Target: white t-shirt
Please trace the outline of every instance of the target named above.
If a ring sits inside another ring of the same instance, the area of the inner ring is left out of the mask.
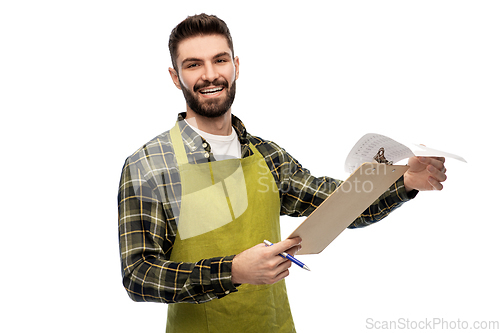
[[[217,161],[221,160],[237,158],[241,158],[241,146],[237,135],[235,130],[231,126],[231,133],[229,136],[215,135],[202,131],[188,123],[189,126],[209,143],[214,157]]]

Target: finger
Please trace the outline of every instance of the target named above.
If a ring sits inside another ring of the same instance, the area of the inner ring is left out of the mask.
[[[277,266],[276,271],[276,276],[285,270],[289,269],[292,265],[292,262],[288,260],[284,260],[286,261]]]
[[[443,185],[439,181],[432,177],[429,177],[428,181],[430,184],[434,189],[434,190],[441,191],[443,189]]]
[[[270,266],[276,268],[283,264],[287,262],[291,262],[288,259],[284,258],[278,254],[279,255],[274,256],[274,257],[270,262]]]
[[[289,269],[285,270],[276,276],[271,282],[271,284],[275,283],[283,279],[289,275],[289,270],[287,270]]]
[[[427,168],[428,171],[431,175],[434,178],[438,181],[440,182],[444,182],[447,178],[446,174],[444,172],[433,165],[429,165]],[[445,166],[441,167],[444,168],[444,167]]]
[[[277,255],[280,253],[285,252],[295,246],[299,245],[302,241],[300,237],[296,237],[296,238],[289,239],[285,239],[285,240],[275,244],[269,248],[272,249],[272,254]]]
[[[298,246],[295,246],[286,251],[285,252],[293,256],[301,249],[301,245],[296,245]]]
[[[433,165],[439,169],[441,169],[444,165],[444,158],[438,157],[424,157],[420,156],[422,157],[418,157],[419,162],[426,165]]]
[[[287,277],[288,273],[288,270],[291,268],[292,264],[288,259],[287,261],[279,265],[274,272],[275,278],[282,276],[280,279],[284,278],[283,273],[285,273]]]
[[[438,162],[444,164],[445,160],[445,158],[444,157],[440,157],[422,156],[416,156],[416,157],[420,163],[426,164],[430,164],[434,162]]]
[[[437,168],[438,170],[442,170],[444,167],[444,161],[437,157],[433,157],[429,159],[429,164]],[[442,159],[444,159],[443,157]]]

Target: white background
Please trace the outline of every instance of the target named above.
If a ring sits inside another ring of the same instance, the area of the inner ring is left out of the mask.
[[[301,257],[313,272],[293,267],[286,283],[298,332],[361,332],[367,330],[367,318],[379,321],[442,319],[448,321],[500,320],[498,179],[499,163],[497,140],[500,81],[500,6],[497,1],[181,1],[99,1],[3,1],[0,6],[0,71],[2,216],[1,277],[3,311],[2,326],[13,332],[45,331],[50,332],[164,332],[167,305],[131,302],[121,284],[118,245],[116,198],[121,168],[126,157],[151,138],[170,128],[185,106],[181,92],[174,87],[167,72],[170,64],[167,42],[171,29],[188,15],[204,12],[217,15],[229,24],[241,66],[233,112],[243,120],[250,133],[278,142],[316,176],[327,175],[345,180],[344,160],[355,141],[367,132],[381,133],[402,142],[421,143],[466,157],[469,164],[448,160],[448,177],[443,192],[423,193],[379,224],[369,228],[346,231],[320,255]],[[282,218],[284,237],[300,223],[300,219]]]

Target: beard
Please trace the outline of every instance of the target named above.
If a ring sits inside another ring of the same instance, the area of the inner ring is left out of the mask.
[[[189,91],[181,82],[181,89],[185,98],[186,102],[190,109],[194,111],[198,115],[209,118],[216,118],[225,114],[231,107],[235,97],[236,87],[236,83],[234,80],[230,89],[227,80],[220,78],[212,82],[208,82],[201,84],[196,84],[193,88],[193,92]],[[222,86],[227,90],[227,95],[224,99],[219,98],[209,99],[202,101],[197,97],[195,92],[211,85]]]

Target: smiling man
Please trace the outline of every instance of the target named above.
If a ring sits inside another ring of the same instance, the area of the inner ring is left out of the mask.
[[[174,69],[169,69],[173,82],[183,93],[186,100],[188,121],[195,126],[189,119],[199,121],[197,128],[208,131],[215,130],[214,134],[229,135],[231,131],[231,116],[230,109],[235,97],[236,89],[236,82],[239,72],[239,57],[233,57],[232,50],[229,46],[226,38],[220,35],[193,36],[185,40],[176,48],[177,58],[174,62]],[[217,123],[221,128],[213,128]]]
[[[201,116],[209,118],[217,118],[226,114],[234,101],[236,89],[235,81],[238,76],[239,61],[237,57],[233,58],[226,41],[224,37],[217,35],[211,36],[193,37],[188,40],[184,41],[178,58],[181,59],[180,64],[175,64],[175,69],[170,68],[170,73],[176,86],[181,89],[186,100],[189,112],[193,112]],[[182,71],[182,81],[177,74],[179,67]],[[209,52],[215,49],[222,50],[214,55]],[[198,57],[192,57],[195,53]]]
[[[127,158],[123,168],[118,197],[120,244],[123,284],[131,298],[136,301],[169,303],[166,332],[295,332],[283,278],[289,275],[290,262],[278,255],[285,251],[293,255],[300,247],[300,239],[288,239],[280,242],[279,215],[307,216],[340,185],[342,181],[327,177],[314,177],[283,149],[274,143],[248,133],[240,119],[233,115],[231,108],[235,95],[240,65],[238,57],[234,56],[232,38],[225,23],[216,17],[203,14],[189,17],[174,28],[170,36],[169,46],[173,68],[168,69],[174,85],[183,92],[186,102],[186,111],[179,114],[174,127],[151,140]],[[410,169],[361,215],[351,224],[351,228],[363,227],[378,221],[416,195],[419,190],[440,190],[445,179],[444,158],[414,158],[409,161]],[[276,244],[267,248],[262,241],[266,239]]]

